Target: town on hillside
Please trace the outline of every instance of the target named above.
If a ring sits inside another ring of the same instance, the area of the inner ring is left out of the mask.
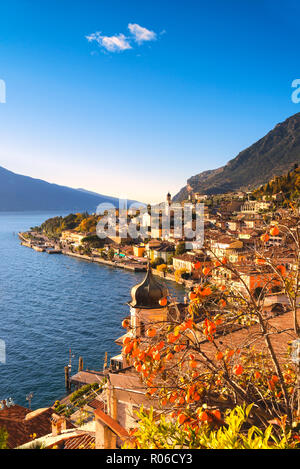
[[[84,448],[146,448],[148,443],[142,437],[147,434],[146,417],[160,429],[158,422],[163,418],[176,427],[182,440],[171,443],[189,447],[188,441],[200,442],[207,425],[222,426],[228,409],[234,412],[245,412],[243,405],[249,406],[251,424],[266,429],[271,421],[279,426],[281,414],[292,424],[300,411],[297,383],[299,378],[300,355],[298,315],[299,309],[299,212],[300,170],[296,166],[287,175],[276,178],[255,191],[211,195],[196,193],[191,189],[186,203],[204,205],[204,241],[201,247],[193,240],[175,236],[171,194],[159,208],[162,214],[167,210],[171,229],[165,232],[161,224],[153,228],[149,209],[140,218],[138,211],[127,211],[128,222],[142,224],[146,236],[135,239],[118,234],[118,212],[116,208],[117,236],[100,239],[97,235],[97,224],[105,214],[78,213],[49,219],[41,225],[19,235],[22,244],[38,251],[71,256],[116,267],[145,272],[145,279],[128,292],[128,315],[123,319],[124,335],[115,339],[121,353],[104,362],[102,370],[84,370],[84,357],[79,360],[77,373],[70,376],[70,366],[65,367],[66,396],[43,409],[32,410],[4,400],[0,414],[0,424],[7,432],[7,445],[11,448],[30,448],[35,447],[69,449]],[[187,296],[181,302],[169,295],[164,279],[184,284]],[[137,428],[141,420],[143,431]]]
[[[143,236],[131,237],[129,233],[121,234],[119,228],[119,210],[114,208],[115,220],[115,235],[100,239],[97,235],[97,224],[104,215],[81,213],[71,214],[65,217],[55,217],[48,220],[39,227],[33,227],[31,231],[19,234],[22,244],[41,252],[60,253],[135,271],[145,271],[149,261],[154,274],[183,284],[191,288],[207,278],[202,271],[210,268],[211,280],[216,284],[223,283],[222,272],[211,269],[216,258],[226,258],[236,266],[244,275],[246,283],[253,289],[258,282],[259,273],[255,252],[262,244],[280,255],[286,268],[291,269],[292,265],[287,242],[282,233],[271,235],[266,243],[260,239],[268,224],[276,224],[289,216],[293,209],[293,203],[298,206],[300,195],[300,168],[296,167],[285,176],[276,177],[266,185],[252,192],[238,192],[219,195],[209,195],[190,192],[188,200],[181,202],[182,208],[187,203],[193,207],[203,203],[203,223],[204,241],[200,249],[196,240],[184,237],[186,225],[182,215],[182,236],[176,236],[174,224],[175,215],[171,208],[171,195],[167,193],[166,200],[158,207],[159,221],[153,227],[150,205],[142,216],[136,208],[127,210],[126,215],[128,224],[137,224],[137,231],[143,227]],[[169,225],[167,230],[162,225],[162,218],[165,213],[169,214]],[[191,228],[195,230],[196,220],[192,217]]]

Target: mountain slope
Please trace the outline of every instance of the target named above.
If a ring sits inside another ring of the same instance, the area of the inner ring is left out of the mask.
[[[283,205],[290,205],[290,201],[297,201],[299,204],[300,190],[300,167],[298,166],[281,176],[277,176],[263,185],[253,191],[252,194],[256,199],[260,200],[265,196],[269,201],[276,194],[278,194],[278,201],[284,201]]]
[[[188,179],[187,183],[174,198],[175,202],[187,199],[189,191],[211,194],[223,193],[238,190],[250,190],[266,182],[275,176],[283,173],[292,168],[294,163],[300,163],[300,113],[297,113],[278,125],[265,136],[248,148],[241,152],[224,166],[220,168],[200,173]]]
[[[42,180],[36,179],[26,176],[16,174],[0,166],[0,211],[51,210],[87,211],[95,212],[97,207],[100,203],[107,202],[111,203],[116,206],[119,204],[117,198],[75,189],[46,182]]]

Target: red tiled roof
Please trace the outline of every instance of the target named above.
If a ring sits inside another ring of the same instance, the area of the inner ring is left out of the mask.
[[[198,260],[199,259],[195,256],[190,254],[184,253],[186,254],[177,255],[173,256],[173,259],[176,259],[184,261],[196,263]]]
[[[127,431],[114,419],[100,409],[99,408],[95,410],[95,416],[102,422],[110,428],[113,432],[114,433],[122,439],[125,439],[129,437],[129,435]]]
[[[240,241],[235,238],[229,236],[223,235],[221,235],[217,240],[216,242],[219,244],[227,244],[229,245],[235,243],[236,241]]]
[[[96,409],[100,408],[98,409],[104,410],[104,402],[96,398],[94,399],[88,403],[89,406],[95,409]]]
[[[54,412],[54,409],[50,407],[31,412],[29,409],[17,405],[0,410],[0,427],[4,428],[8,433],[7,447],[12,449],[29,442],[33,439],[31,435],[35,434],[37,439],[52,432],[51,417]],[[68,429],[74,425],[68,422]]]
[[[84,434],[80,435],[78,435],[75,437],[69,438],[65,440],[63,445],[63,449],[94,449],[95,447],[95,436],[87,433]]]
[[[0,427],[5,428],[8,433],[8,439],[7,444],[8,448],[12,449],[31,441],[33,439],[31,435],[35,434],[37,439],[52,432],[51,416],[54,412],[53,408],[40,409],[37,411],[31,411],[23,407],[15,405],[11,407],[0,410]],[[71,428],[75,426],[67,421],[67,428]]]
[[[31,410],[27,408],[17,405],[15,405],[10,407],[6,407],[0,410],[0,419],[8,418],[13,419],[24,419],[27,414],[31,413]]]
[[[46,449],[95,449],[95,434],[90,432],[79,431],[75,431],[70,434],[61,434],[58,440],[54,441],[50,444],[46,445]]]
[[[274,317],[268,320],[269,330],[274,333],[270,335],[270,340],[277,356],[280,361],[285,360],[287,351],[288,343],[296,338],[293,328],[293,314],[291,310],[285,313]],[[217,343],[222,343],[222,347],[237,348],[246,347],[250,345],[256,349],[263,353],[266,352],[266,345],[263,337],[260,331],[259,325],[255,325],[242,327],[235,331],[222,336],[216,339]],[[210,356],[215,356],[215,349],[209,341],[205,341],[202,345],[202,350]],[[297,311],[298,321],[300,316],[300,310]],[[285,331],[279,334],[276,334],[277,331]]]
[[[102,382],[101,381],[103,377],[103,373],[101,372],[95,372],[89,371],[85,370],[87,371],[81,371],[72,376],[70,380],[72,382],[78,382],[84,384],[93,384],[97,382]]]
[[[151,248],[155,251],[160,252],[171,252],[175,251],[175,247],[174,244],[166,242],[162,242],[159,246]]]

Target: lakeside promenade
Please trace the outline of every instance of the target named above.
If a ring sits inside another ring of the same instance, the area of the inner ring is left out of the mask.
[[[121,261],[104,259],[95,253],[95,252],[90,255],[75,253],[69,249],[65,248],[59,249],[57,245],[44,236],[44,245],[37,239],[28,239],[23,235],[27,233],[20,233],[18,235],[21,241],[21,245],[35,250],[38,252],[46,252],[49,254],[62,254],[82,260],[97,263],[111,267],[129,270],[135,272],[143,272],[147,270],[146,265],[132,259],[126,259]],[[179,279],[179,282],[176,282],[175,275],[171,273],[161,272],[153,268],[152,273],[155,275],[172,282],[178,283],[190,289],[194,284],[194,282],[190,280]]]

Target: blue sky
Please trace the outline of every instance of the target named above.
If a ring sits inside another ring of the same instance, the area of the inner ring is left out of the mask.
[[[6,82],[6,104],[0,104],[0,165],[13,171],[72,187],[80,187],[106,194],[151,202],[161,201],[169,190],[174,195],[191,175],[221,166],[289,116],[300,111],[300,105],[292,102],[292,80],[300,78],[299,47],[299,18],[300,8],[295,0],[227,0],[195,1],[161,0],[144,1],[60,0],[12,0],[1,2],[0,29],[0,78]]]

